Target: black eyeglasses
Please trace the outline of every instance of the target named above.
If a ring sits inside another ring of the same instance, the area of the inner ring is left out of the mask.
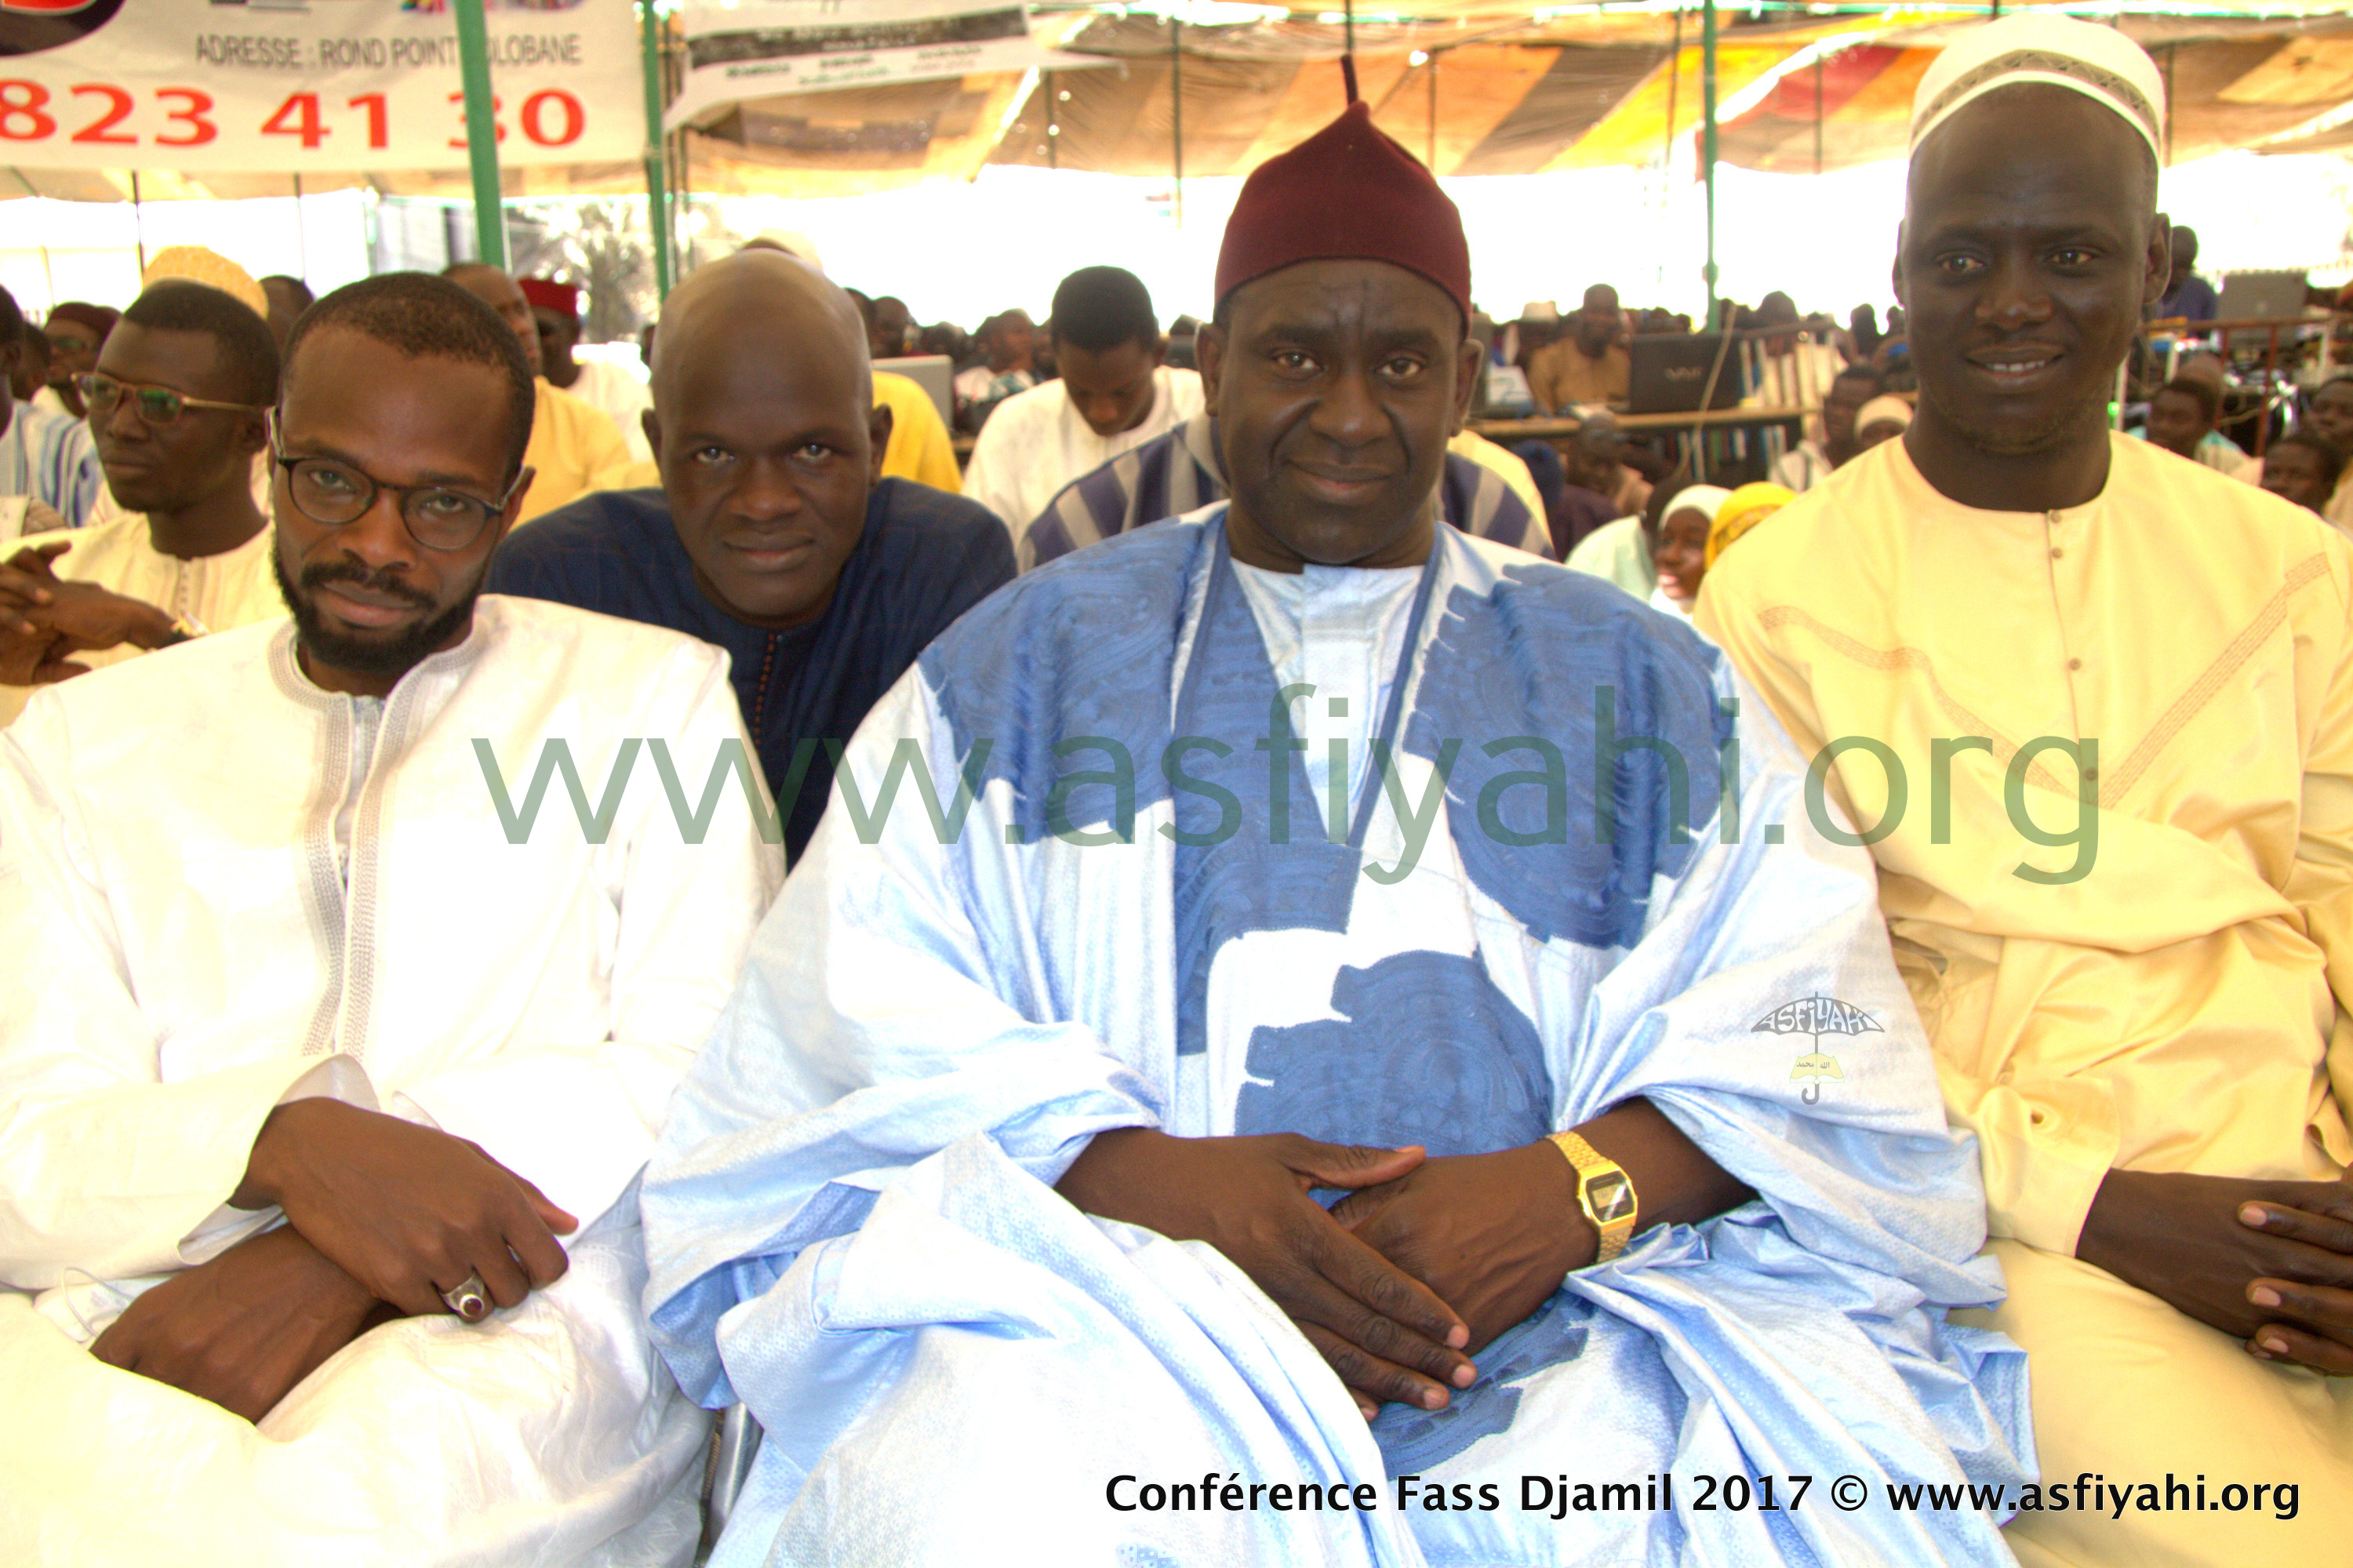
[[[289,457],[273,451],[274,461],[287,473],[289,496],[300,512],[315,522],[337,527],[356,521],[372,507],[380,493],[396,496],[405,527],[419,546],[439,551],[458,551],[471,546],[490,522],[502,512],[531,475],[526,470],[497,501],[487,501],[445,486],[397,486],[385,483],[342,461],[322,458]]]
[[[167,426],[178,421],[188,408],[256,413],[263,411],[262,407],[197,398],[161,386],[126,384],[100,373],[81,373],[73,379],[88,410],[94,415],[111,412],[126,394],[132,397],[137,417],[151,426]]]

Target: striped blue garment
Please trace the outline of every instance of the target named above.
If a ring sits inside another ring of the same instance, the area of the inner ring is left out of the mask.
[[[1024,571],[1108,537],[1226,499],[1229,494],[1212,416],[1204,413],[1073,481],[1032,521],[1007,520],[1015,529],[1018,565]],[[1448,452],[1440,491],[1440,516],[1465,532],[1552,559],[1546,520],[1535,516],[1498,474],[1457,453]]]
[[[55,509],[70,527],[81,527],[99,498],[104,477],[85,423],[26,403],[15,403],[5,430],[0,430],[0,495],[27,495]]]

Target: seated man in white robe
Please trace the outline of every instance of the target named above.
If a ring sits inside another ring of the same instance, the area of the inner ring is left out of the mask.
[[[1164,343],[1147,289],[1134,274],[1115,266],[1083,267],[1062,281],[1054,296],[1049,332],[1059,371],[1057,379],[1004,398],[980,428],[963,478],[962,492],[1003,519],[1018,542],[1029,524],[1067,484],[1185,423],[1202,410],[1201,384],[1196,371],[1166,366]]]
[[[750,773],[723,654],[678,634],[542,603],[477,595],[525,486],[533,383],[512,333],[454,283],[391,273],[329,295],[293,331],[274,431],[276,575],[294,617],[216,634],[36,692],[0,747],[0,1561],[9,1563],[682,1564],[692,1552],[705,1418],[682,1399],[647,1340],[636,1303],[644,1275],[633,1185],[672,1085],[725,1000],[779,870],[765,800],[712,789],[692,822],[683,795],[721,762]],[[558,770],[579,813],[542,808]]]
[[[2000,1336],[1948,1323],[1947,1309],[1997,1298],[1970,1145],[1946,1128],[1926,1048],[1890,958],[1865,853],[1807,796],[1803,763],[1714,652],[1681,627],[1586,577],[1438,524],[1441,463],[1476,376],[1467,246],[1452,203],[1361,106],[1250,176],[1224,238],[1215,321],[1198,339],[1232,499],[1114,537],[1015,581],[951,627],[871,714],[837,771],[835,801],[755,943],[744,985],[678,1096],[645,1188],[657,1340],[692,1397],[744,1404],[766,1433],[714,1563],[2000,1563],[2002,1500],[2031,1470],[2022,1359]]]

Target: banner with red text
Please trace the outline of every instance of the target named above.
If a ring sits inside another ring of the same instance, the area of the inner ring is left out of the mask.
[[[121,167],[245,173],[461,169],[468,161],[455,19],[446,0],[0,0],[0,164],[26,167]],[[616,162],[638,156],[646,136],[635,0],[484,0],[502,164]]]

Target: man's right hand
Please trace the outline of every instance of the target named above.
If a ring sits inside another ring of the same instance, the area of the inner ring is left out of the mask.
[[[281,1207],[291,1227],[377,1297],[412,1316],[446,1311],[442,1295],[477,1274],[499,1308],[510,1308],[563,1276],[569,1261],[554,1234],[576,1230],[578,1222],[470,1141],[329,1098],[314,1097],[280,1106],[271,1112],[252,1147],[245,1179],[229,1202],[237,1208]]]
[[[56,577],[51,564],[71,547],[71,541],[59,541],[19,550],[0,567],[0,633],[17,648],[35,639],[48,648],[52,660],[64,652],[102,650],[126,644],[150,650],[164,645],[173,636],[174,618],[155,606],[83,582]]]
[[[1290,1317],[1342,1378],[1368,1418],[1385,1400],[1436,1410],[1475,1378],[1475,1367],[1461,1349],[1469,1340],[1468,1327],[1439,1297],[1349,1233],[1307,1194],[1315,1187],[1353,1190],[1398,1180],[1423,1161],[1420,1149],[1382,1150],[1328,1144],[1293,1135],[1182,1139],[1145,1128],[1099,1133],[1058,1184],[1057,1191],[1085,1213],[1145,1226],[1172,1238],[1206,1240],[1249,1277]]]
[[[55,630],[30,619],[30,613],[52,601],[56,581],[48,564],[71,547],[70,541],[58,541],[41,546],[25,546],[0,565],[0,684],[25,685],[38,683],[38,673],[57,662],[62,638]]]
[[[2353,1185],[2344,1181],[2292,1181],[2111,1170],[2105,1178],[2081,1233],[2075,1255],[2222,1332],[2249,1341],[2251,1351],[2337,1375],[2353,1373]]]

